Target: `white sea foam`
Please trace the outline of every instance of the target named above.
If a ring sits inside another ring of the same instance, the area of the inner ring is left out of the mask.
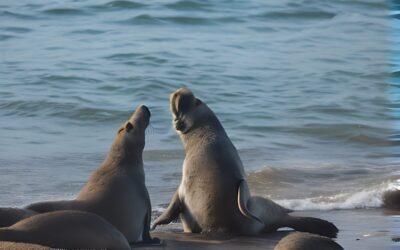
[[[322,210],[345,209],[375,208],[382,206],[382,196],[386,191],[393,190],[400,190],[400,179],[389,182],[387,182],[368,188],[347,193],[342,193],[331,196],[322,196],[309,198],[299,199],[290,199],[276,200],[277,203],[287,208],[295,210]]]

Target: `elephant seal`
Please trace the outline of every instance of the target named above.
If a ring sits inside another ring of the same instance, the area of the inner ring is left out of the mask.
[[[122,233],[104,219],[94,214],[80,211],[73,211],[65,210],[40,214],[24,219],[9,227],[4,228],[0,228],[0,241],[10,241],[37,244],[60,249],[119,249],[123,250],[127,249],[131,249],[127,241]]]
[[[181,88],[170,95],[170,107],[175,128],[179,134],[185,150],[185,156],[182,173],[182,180],[167,209],[153,222],[152,229],[161,224],[168,224],[180,215],[185,232],[197,233],[202,232],[222,232],[246,235],[253,235],[269,231],[273,231],[281,227],[290,227],[296,230],[311,232],[332,237],[336,236],[338,229],[331,223],[320,219],[305,217],[294,217],[287,214],[292,211],[284,208],[270,200],[260,197],[251,197],[245,178],[245,174],[243,166],[237,151],[213,111],[187,88]]]
[[[57,201],[42,202],[29,205],[27,209],[40,213],[62,210],[77,210],[91,212],[104,218],[118,229],[127,238],[128,242],[133,243],[142,242],[155,243],[150,236],[149,231],[151,216],[151,205],[149,195],[145,185],[145,176],[142,155],[145,144],[145,130],[149,124],[149,120],[151,115],[149,109],[145,106],[139,106],[125,124],[119,129],[106,159],[94,172],[75,200]]]
[[[345,250],[341,246],[330,238],[312,234],[308,233],[294,232],[296,233],[292,233],[280,240],[274,250]]]

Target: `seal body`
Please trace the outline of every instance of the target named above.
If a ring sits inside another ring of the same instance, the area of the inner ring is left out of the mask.
[[[341,246],[330,238],[312,234],[306,233],[294,232],[296,233],[292,233],[280,240],[274,250],[344,250]]]
[[[94,214],[80,211],[57,211],[55,212],[45,213],[32,216],[28,218],[24,219],[9,227],[4,228],[0,228],[0,241],[9,241],[38,244],[54,248],[73,249],[116,249],[120,250],[131,249],[124,236],[112,225],[102,218]]]
[[[78,210],[90,212],[98,215],[105,219],[117,228],[127,238],[130,243],[145,241],[151,241],[149,230],[151,215],[151,205],[149,195],[145,183],[142,155],[145,144],[145,130],[149,123],[150,116],[150,112],[146,106],[139,106],[127,122],[119,129],[106,159],[94,172],[75,200],[42,202],[29,205],[27,209],[40,213],[61,210]]]
[[[182,180],[168,208],[154,223],[152,229],[158,225],[169,223],[179,215],[182,220],[185,232],[221,232],[236,233],[244,235],[253,235],[263,232],[275,230],[280,227],[289,226],[294,226],[298,229],[309,230],[310,220],[303,224],[297,222],[302,219],[294,220],[296,225],[292,224],[294,217],[287,215],[291,211],[267,199],[260,197],[251,197],[245,178],[245,172],[237,151],[213,111],[204,103],[193,95],[189,89],[181,88],[170,95],[170,106],[174,125],[179,134],[185,150],[185,158],[182,171]],[[337,230],[333,224],[315,218],[311,224],[319,223],[324,226],[328,226],[329,233],[336,234]]]

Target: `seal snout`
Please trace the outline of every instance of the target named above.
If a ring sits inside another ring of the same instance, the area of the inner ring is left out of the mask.
[[[148,126],[151,115],[151,113],[148,107],[144,105],[141,105],[136,108],[136,109],[129,120],[130,123],[135,124],[143,124],[144,128],[145,128]]]
[[[146,112],[149,118],[151,117],[151,113],[148,107],[144,105],[141,105],[139,108],[145,112],[145,114]]]
[[[181,120],[177,119],[173,119],[175,120],[173,121],[175,129],[179,131],[184,132],[186,129],[185,123]]]

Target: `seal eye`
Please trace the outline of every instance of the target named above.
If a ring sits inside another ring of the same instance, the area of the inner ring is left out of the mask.
[[[129,122],[127,122],[127,124],[125,126],[127,132],[129,133],[132,128],[133,130],[133,125]]]

